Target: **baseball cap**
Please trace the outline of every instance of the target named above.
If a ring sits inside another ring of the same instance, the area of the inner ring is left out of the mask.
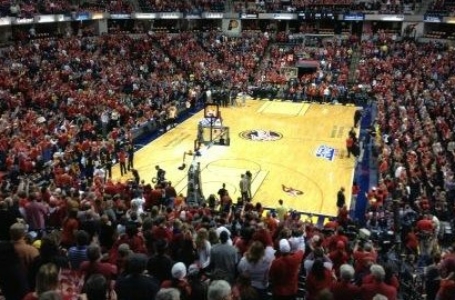
[[[171,270],[171,273],[174,278],[177,279],[181,280],[182,279],[185,277],[187,272],[185,264],[181,262],[177,262],[179,263],[174,264]]]
[[[281,253],[289,253],[291,250],[290,244],[288,240],[284,239],[281,239],[279,242],[279,249]]]

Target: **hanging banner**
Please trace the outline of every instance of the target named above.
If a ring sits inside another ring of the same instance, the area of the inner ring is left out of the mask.
[[[222,22],[222,31],[228,35],[240,35],[241,31],[241,20],[235,19],[223,19]]]

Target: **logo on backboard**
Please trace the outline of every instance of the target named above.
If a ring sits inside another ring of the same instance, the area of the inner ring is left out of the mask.
[[[281,133],[274,131],[268,130],[256,129],[254,130],[250,130],[244,131],[240,133],[240,137],[247,140],[256,141],[276,141],[282,139],[283,135]]]
[[[333,161],[335,157],[336,153],[336,149],[332,147],[324,145],[320,145],[317,149],[315,154],[316,156],[316,157],[324,159],[329,161]]]

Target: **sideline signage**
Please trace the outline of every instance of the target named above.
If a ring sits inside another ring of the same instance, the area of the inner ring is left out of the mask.
[[[444,19],[440,16],[434,15],[430,15],[432,14],[428,15],[426,14],[425,16],[424,14],[424,19],[423,21],[427,23],[441,23],[443,20]]]
[[[241,13],[240,16],[241,19],[257,19],[258,17],[258,15],[254,13]]]
[[[348,13],[343,15],[343,20],[346,21],[364,21],[365,19],[365,14],[363,13]]]
[[[131,19],[131,14],[111,14],[110,17],[112,19]]]

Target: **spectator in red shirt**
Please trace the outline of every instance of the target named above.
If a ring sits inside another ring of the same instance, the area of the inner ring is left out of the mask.
[[[126,151],[123,149],[122,149],[117,153],[120,167],[121,176],[125,175],[128,172],[126,167],[127,155]]]
[[[335,278],[333,273],[324,266],[324,261],[321,259],[316,259],[314,262],[312,267],[306,279],[306,288],[307,294],[306,299],[311,300],[318,299],[320,292],[330,288]]]
[[[342,242],[344,246],[348,245],[349,240],[348,239],[346,235],[344,235],[344,230],[342,227],[338,227],[340,228],[337,228],[336,232],[331,238],[330,236],[329,247],[328,251],[333,251],[337,249],[338,249],[339,244],[337,243]]]
[[[387,264],[383,265],[385,273],[384,282],[388,285],[393,286],[397,291],[399,288],[399,281],[397,277],[394,272],[393,267],[390,263],[385,263]],[[363,284],[373,283],[374,281],[374,277],[372,273],[370,273],[363,278],[362,283]]]
[[[300,267],[304,253],[301,249],[291,254],[291,247],[289,241],[285,239],[281,239],[279,242],[279,255],[272,263],[269,273],[269,277],[272,288],[272,294],[273,300],[294,300],[298,290],[298,280]]]
[[[102,257],[101,253],[101,249],[98,245],[92,244],[87,249],[87,255],[88,261],[82,262],[79,268],[80,272],[87,279],[94,274],[102,274],[108,281],[114,279],[117,274],[117,266],[106,262],[101,262]]]
[[[78,209],[70,209],[67,218],[63,221],[62,228],[61,245],[67,248],[68,248],[74,245],[76,241],[76,234],[79,228],[79,222],[77,218],[78,213]]]
[[[452,300],[455,298],[453,298],[455,294],[455,280],[451,279],[442,279],[440,283],[440,286],[437,295],[436,299],[439,300]]]
[[[330,252],[328,256],[331,261],[332,261],[334,270],[336,275],[339,275],[339,270],[342,265],[347,263],[349,259],[349,254],[347,253],[345,243],[342,241],[338,241],[336,247],[336,249]]]
[[[444,255],[442,260],[440,264],[440,268],[442,277],[447,278],[455,279],[455,243],[450,249],[450,251]]]
[[[355,272],[354,268],[348,264],[342,264],[339,270],[339,281],[333,282],[330,288],[334,299],[339,300],[350,300],[359,298],[361,289],[356,285],[352,282],[354,278]]]
[[[357,276],[362,276],[367,273],[373,263],[375,263],[377,258],[377,254],[373,246],[370,242],[357,242],[355,246],[353,251],[354,265],[355,271]]]
[[[385,271],[383,267],[374,263],[370,268],[370,271],[373,277],[373,281],[370,283],[365,283],[361,285],[361,300],[368,300],[372,299],[375,295],[380,294],[385,296],[389,300],[397,300],[397,291],[395,287],[388,285],[384,283],[385,275]]]
[[[30,196],[31,203],[30,201],[25,207],[25,211],[27,223],[29,226],[29,230],[42,230],[46,228],[45,223],[46,219],[49,214],[49,209],[48,205],[38,200],[39,194],[37,193],[32,193]]]
[[[418,245],[419,245],[417,236],[415,232],[414,228],[411,228],[409,232],[407,234],[405,238],[405,241],[406,249],[411,253],[417,254],[418,249]]]
[[[417,235],[419,242],[419,246],[422,253],[423,254],[429,255],[433,248],[435,243],[437,242],[435,229],[436,228],[431,215],[426,213],[423,218],[416,223],[416,227]]]

